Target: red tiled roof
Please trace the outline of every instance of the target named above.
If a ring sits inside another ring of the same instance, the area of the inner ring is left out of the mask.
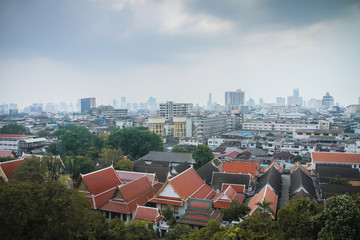
[[[340,163],[345,163],[356,164],[360,164],[360,154],[342,153],[319,152],[318,152],[312,152],[312,158],[313,162],[321,162]]]
[[[0,163],[0,167],[4,173],[7,179],[8,180],[9,180],[13,177],[13,173],[16,168],[22,163],[24,162],[24,159],[20,159],[18,160],[14,160]]]
[[[34,135],[26,135],[12,134],[0,134],[0,137],[4,137],[15,138],[32,137],[34,137]]]
[[[220,193],[215,196],[213,200],[215,209],[216,208],[230,208],[230,205],[232,200],[236,200],[240,202],[241,203],[244,201],[245,197],[245,195],[241,194],[237,194],[235,190],[230,186],[224,190],[226,191]]]
[[[259,168],[260,166],[260,161],[256,160],[232,160],[229,162],[234,163],[247,163],[256,164],[256,167]]]
[[[203,180],[201,178],[192,167],[186,170],[180,174],[169,180],[169,184],[173,187],[174,191],[185,201],[186,201],[191,197],[195,197],[199,199],[207,199],[212,197],[215,193],[215,192],[212,188],[205,184]]]
[[[125,202],[129,202],[147,193],[148,192],[153,192],[153,189],[146,176],[143,177],[135,180],[126,184],[119,186],[118,189],[120,192]]]
[[[226,173],[249,173],[252,175],[250,176],[255,176],[258,174],[255,163],[237,163],[227,162],[223,164],[223,171]]]
[[[298,168],[300,167],[303,171],[304,172],[308,175],[310,176],[310,172],[303,166],[302,166],[300,162],[296,162],[290,169],[290,174],[293,174],[293,171],[294,173],[297,169]]]
[[[268,166],[264,171],[265,172],[267,172],[272,166],[276,166],[274,167],[280,172],[278,173],[282,173],[283,169],[279,164],[278,162],[274,161],[273,162],[273,163]]]
[[[148,180],[146,176],[142,177],[126,184],[118,186],[113,195],[112,199],[107,203],[99,209],[114,212],[124,213],[128,214],[136,209],[138,205],[143,205],[147,203],[154,195],[154,190]]]
[[[115,171],[113,167],[112,166],[107,168],[106,168],[90,173],[82,175],[81,176],[82,178],[89,190],[93,195],[97,195],[115,187],[122,184],[122,183]]]
[[[0,149],[0,158],[2,158],[14,156],[13,153],[13,151],[11,150],[4,150]]]
[[[137,220],[145,220],[150,221],[153,223],[157,223],[163,219],[164,217],[160,214],[158,209],[156,208],[142,206],[138,206],[135,213],[134,219]]]
[[[153,173],[144,173],[138,172],[126,171],[122,171],[116,170],[116,172],[122,183],[127,183],[139,178],[146,176],[148,180],[151,184],[153,184],[155,180],[155,174]]]
[[[232,152],[229,152],[225,154],[224,155],[228,157],[233,157],[237,156],[240,152],[234,151],[230,151]]]
[[[261,202],[265,199],[268,202],[272,202],[271,206],[270,206],[274,213],[276,213],[278,198],[278,196],[273,192],[269,186],[266,186],[257,194],[251,198],[249,204],[249,208],[251,209],[249,215],[251,215],[255,212],[254,211],[259,207],[255,204]],[[275,218],[275,217],[272,213],[271,216],[274,220]]]
[[[156,203],[168,205],[178,206],[182,206],[184,202],[181,199],[177,200],[168,199],[160,197],[156,197],[151,200],[152,203]]]
[[[245,185],[235,184],[231,184],[223,183],[222,186],[221,192],[222,191],[226,190],[230,185],[237,193],[245,193]]]

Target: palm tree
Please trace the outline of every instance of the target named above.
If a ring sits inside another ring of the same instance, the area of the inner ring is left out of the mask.
[[[269,202],[265,199],[261,202],[255,203],[258,207],[256,211],[259,211],[264,214],[272,214],[270,215],[274,214],[274,212],[272,208],[270,207],[273,203],[274,202]]]

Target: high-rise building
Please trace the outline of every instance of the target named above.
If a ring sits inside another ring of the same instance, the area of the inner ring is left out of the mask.
[[[326,94],[327,95],[323,96],[322,100],[322,104],[323,108],[328,109],[332,108],[334,105],[334,98],[328,93],[330,92],[326,92]]]
[[[193,111],[193,104],[191,103],[177,103],[170,101],[165,102],[167,103],[160,103],[160,110],[159,112],[160,116],[165,117],[165,118],[167,121],[172,119],[175,116],[184,116],[191,115]]]
[[[156,98],[155,98],[151,96],[150,96],[147,102],[147,109],[153,110],[157,108],[157,102]]]
[[[212,110],[212,95],[213,94],[209,93],[209,98],[207,104],[207,108],[210,110]]]
[[[81,113],[88,113],[92,110],[91,109],[96,107],[96,98],[85,98],[81,99]]]
[[[227,110],[240,110],[240,107],[244,105],[245,105],[245,92],[240,89],[239,89],[235,91],[229,91],[225,92],[225,106]]]
[[[360,97],[358,97],[358,105],[360,105]]]
[[[285,98],[279,97],[277,97],[276,100],[276,105],[280,106],[284,106],[286,103],[286,102]]]
[[[300,89],[297,88],[293,89],[293,96],[297,97],[298,99],[299,97],[299,90]]]

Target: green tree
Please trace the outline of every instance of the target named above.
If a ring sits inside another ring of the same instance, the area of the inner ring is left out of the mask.
[[[336,176],[330,179],[330,184],[344,185],[348,185],[349,183],[348,179],[342,178],[338,175],[336,175]]]
[[[236,200],[232,200],[230,204],[230,208],[226,209],[221,209],[222,217],[223,215],[223,220],[229,221],[230,222],[235,221],[239,221],[240,218],[242,218],[249,213],[250,209],[246,204],[242,204],[240,203]]]
[[[17,169],[16,168],[14,172],[13,179],[11,179],[15,181],[28,182],[32,182],[43,183],[48,180],[47,171],[47,165],[45,161],[41,161],[39,157],[32,156],[25,159],[24,162],[19,165]]]
[[[0,184],[0,233],[1,239],[55,239],[96,239],[102,233],[98,232],[104,223],[104,218],[101,213],[90,210],[90,204],[84,195],[73,189],[68,189],[64,186],[56,182],[47,182],[43,184],[39,184],[35,182],[9,182]]]
[[[131,159],[137,159],[140,157],[145,155],[151,151],[163,151],[163,144],[161,138],[157,135],[149,131],[139,130],[135,128],[126,128],[114,132],[110,134],[108,141],[109,145],[114,148],[121,148],[125,155],[130,155]]]
[[[54,155],[58,155],[59,154],[58,149],[58,145],[55,143],[50,143],[47,147],[47,152],[48,152]]]
[[[207,146],[205,145],[199,145],[195,147],[193,154],[193,158],[196,162],[198,167],[200,167],[204,165],[215,158],[214,157],[212,150]]]
[[[240,223],[234,227],[228,229],[224,235],[223,239],[229,239],[236,240],[234,239],[249,240],[275,240],[282,239],[280,235],[278,230],[277,230],[275,221],[271,220],[269,217],[265,216],[259,212],[258,212],[246,218]]]
[[[55,132],[51,135],[60,137],[65,134],[68,130],[67,130],[63,128],[59,128],[61,129],[57,129],[56,131],[53,131]]]
[[[24,126],[16,124],[17,123],[11,123],[6,125],[1,128],[0,129],[0,134],[30,134],[30,133]]]
[[[74,181],[76,181],[81,173],[81,174],[85,174],[91,172],[95,170],[95,166],[93,162],[88,158],[81,156],[74,156],[76,157],[70,156],[66,156],[64,162],[65,167],[66,171]]]
[[[50,134],[48,130],[46,129],[45,129],[38,131],[37,134],[38,137],[48,137]]]
[[[267,214],[270,215],[270,214],[274,214],[274,212],[272,208],[271,207],[272,204],[273,206],[273,202],[269,202],[265,199],[261,202],[256,203],[254,204],[258,206],[259,207],[255,210],[258,211],[265,215]]]
[[[182,148],[180,147],[175,147],[170,151],[177,153],[190,153],[190,151]]]
[[[280,209],[277,214],[277,221],[276,221],[278,228],[282,233],[284,239],[317,239],[317,233],[313,227],[312,222],[313,217],[320,213],[322,209],[320,205],[311,201],[310,198],[304,198],[302,199],[296,199],[290,200],[289,204]]]
[[[103,148],[101,151],[101,153],[99,155],[99,164],[104,167],[107,167],[113,164],[115,165],[119,160],[124,159],[124,156],[122,150],[120,149]]]
[[[315,217],[314,223],[315,227],[319,230],[318,239],[348,239],[350,240],[355,239],[359,239],[360,233],[360,208],[350,196],[344,195],[336,196],[327,199],[325,205],[324,210],[320,214]]]
[[[103,234],[102,239],[121,240],[146,240],[155,239],[155,233],[153,230],[152,226],[148,222],[142,221],[131,221],[125,224],[121,219],[117,218],[110,220],[106,232]]]
[[[131,171],[133,171],[134,167],[134,165],[132,161],[126,158],[124,158],[120,160],[115,164],[114,168],[118,170]]]
[[[274,137],[275,135],[274,134],[270,132],[271,133],[269,133],[265,136],[270,137]]]
[[[224,234],[226,230],[221,227],[218,222],[214,220],[210,220],[207,225],[208,226],[204,227],[199,230],[189,234],[182,235],[180,238],[180,239],[185,240],[191,240],[218,239],[223,239],[223,234]]]
[[[162,213],[162,214],[166,220],[167,221],[167,225],[172,226],[176,223],[176,220],[173,214],[173,211],[170,205],[167,205],[167,207]]]
[[[302,160],[302,158],[299,154],[295,156],[294,161],[295,162],[301,162]]]
[[[13,157],[0,157],[0,162],[4,162],[14,160],[17,158]]]
[[[174,240],[179,239],[184,235],[190,234],[195,231],[188,225],[182,224],[177,224],[169,230],[166,234],[166,236],[165,236],[167,240]]]

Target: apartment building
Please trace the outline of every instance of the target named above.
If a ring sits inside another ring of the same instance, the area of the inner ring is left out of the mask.
[[[172,120],[174,116],[187,116],[192,114],[193,110],[193,104],[191,103],[177,103],[170,101],[165,102],[167,103],[160,103],[160,107],[159,114],[161,117],[165,117],[166,121]]]
[[[309,123],[300,120],[296,121],[292,120],[274,120],[268,119],[262,120],[257,119],[255,120],[249,120],[242,123],[242,127],[244,130],[263,131],[275,131],[286,132],[290,133],[295,131],[297,129],[318,129],[320,128],[319,124]]]

